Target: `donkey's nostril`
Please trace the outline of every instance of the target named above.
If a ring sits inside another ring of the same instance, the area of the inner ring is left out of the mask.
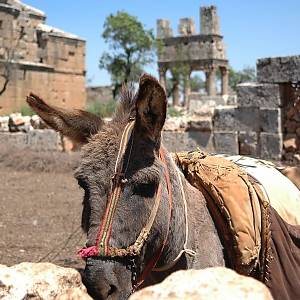
[[[113,295],[117,290],[116,286],[112,285],[110,285],[110,290],[108,292],[107,296]]]

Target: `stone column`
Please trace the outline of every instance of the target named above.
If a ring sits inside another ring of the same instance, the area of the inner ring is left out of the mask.
[[[215,73],[215,68],[214,70],[213,68],[209,71],[207,80],[208,88],[208,95],[211,96],[215,96],[216,94],[216,89],[215,82],[216,78]]]
[[[208,82],[209,78],[208,80],[209,76],[209,72],[207,71],[205,71],[205,89],[207,96],[208,94]]]
[[[168,71],[164,68],[160,67],[159,70],[159,81],[160,83],[164,88],[166,91],[166,71]]]
[[[184,84],[184,107],[188,108],[189,106],[189,96],[191,92],[190,80],[190,76],[191,72],[190,71],[185,75]]]
[[[180,95],[179,92],[179,81],[177,80],[175,81],[173,81],[173,105],[175,106],[179,106]]]
[[[228,78],[229,73],[227,68],[223,68],[219,69],[221,70],[222,79],[221,84],[221,94],[224,95],[228,95],[228,86],[229,76]]]

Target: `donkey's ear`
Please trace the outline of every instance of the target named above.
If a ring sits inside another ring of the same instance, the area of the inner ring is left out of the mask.
[[[159,139],[162,128],[166,119],[167,101],[165,90],[155,78],[149,75],[145,74],[140,78],[139,87],[136,100],[136,120],[137,130],[141,132],[144,136],[145,133],[151,140],[156,141]]]
[[[70,138],[75,142],[83,144],[88,142],[88,138],[92,135],[96,133],[103,126],[103,121],[97,116],[82,110],[67,110],[51,106],[46,103],[39,97],[31,93],[27,98],[27,102],[30,106],[45,122],[48,125],[57,131]]]

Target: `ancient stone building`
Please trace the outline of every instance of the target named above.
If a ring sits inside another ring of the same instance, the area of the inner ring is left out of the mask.
[[[225,48],[223,42],[223,37],[220,33],[220,25],[215,6],[200,7],[200,17],[201,29],[200,34],[196,32],[196,27],[193,19],[189,18],[180,19],[178,30],[179,36],[173,36],[169,21],[161,19],[157,20],[157,38],[159,42],[158,63],[160,81],[165,87],[166,81],[166,73],[169,69],[171,72],[178,72],[178,65],[185,78],[184,99],[187,105],[190,93],[190,75],[192,71],[199,70],[204,71],[206,76],[206,88],[208,96],[216,97],[216,71],[219,69],[222,75],[221,86],[221,95],[228,95],[228,61],[226,57]],[[179,105],[179,83],[175,81],[173,89],[173,104]]]
[[[82,108],[85,104],[86,99],[85,88],[85,41],[77,36],[63,31],[45,24],[46,18],[45,13],[27,5],[18,0],[0,0],[0,92],[5,83],[5,78],[9,79],[5,92],[0,97],[0,114],[3,114],[20,110],[25,104],[26,95],[31,91],[40,95],[51,103],[56,105]]]

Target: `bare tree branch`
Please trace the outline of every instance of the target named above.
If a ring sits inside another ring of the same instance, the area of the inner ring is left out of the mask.
[[[18,48],[20,41],[24,36],[25,34],[23,29],[21,29],[21,30],[16,41],[15,45],[9,48],[10,47],[4,47],[3,50],[4,50],[3,57],[0,61],[0,68],[3,70],[1,74],[0,72],[0,78],[1,76],[4,80],[4,81],[0,90],[0,97],[6,91],[7,87],[8,84],[11,79],[12,71],[16,66],[15,62],[16,58],[16,49]]]

